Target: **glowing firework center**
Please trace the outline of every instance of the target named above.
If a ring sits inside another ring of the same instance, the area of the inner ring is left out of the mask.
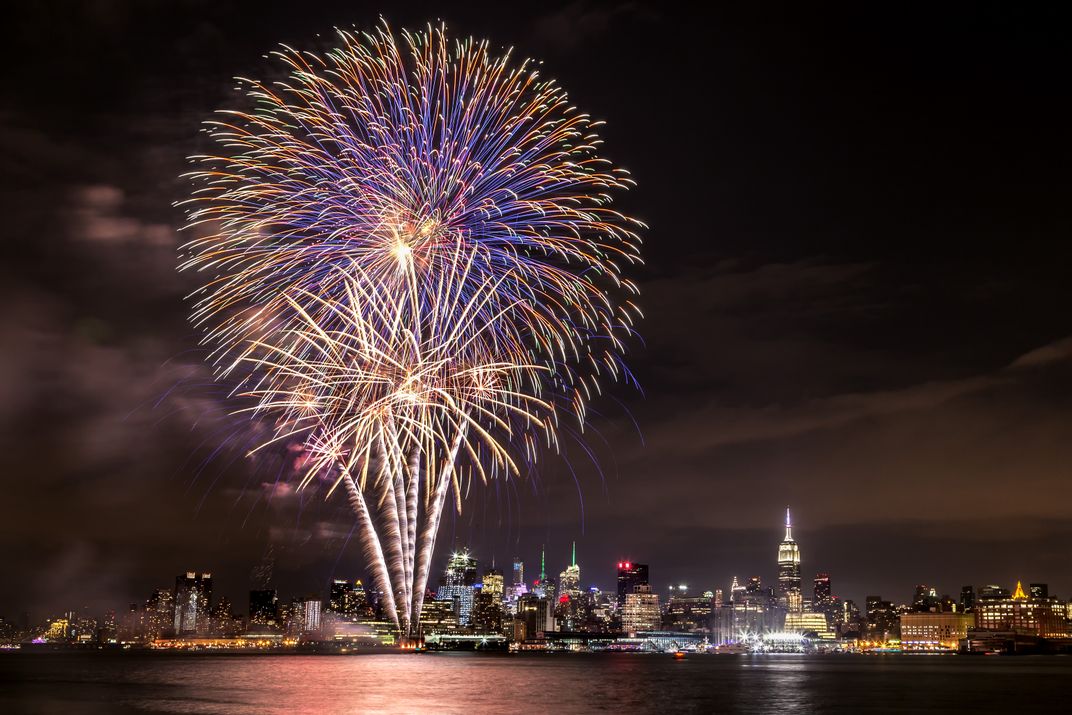
[[[559,427],[568,419],[583,427],[586,404],[606,380],[631,379],[620,358],[639,311],[629,298],[637,291],[622,270],[639,261],[639,223],[610,208],[611,192],[631,187],[631,178],[598,155],[598,123],[573,109],[559,85],[540,77],[533,64],[492,55],[486,42],[447,40],[443,27],[397,36],[385,24],[372,33],[338,32],[339,47],[321,55],[284,48],[272,54],[288,71],[286,80],[270,84],[241,79],[250,110],[224,112],[206,124],[220,154],[192,157],[194,191],[186,202],[188,240],[180,268],[205,277],[193,296],[192,322],[202,331],[218,374],[251,404],[244,409],[274,430],[266,444],[299,445],[307,457],[301,485],[323,478],[346,493],[359,524],[363,545],[394,623],[413,633],[425,593],[436,534],[448,499],[460,510],[467,483],[516,475],[544,449],[557,450]]]

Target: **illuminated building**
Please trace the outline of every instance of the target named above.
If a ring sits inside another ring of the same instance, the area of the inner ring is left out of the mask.
[[[302,633],[314,633],[319,631],[321,626],[321,601],[315,597],[310,597],[302,600],[300,605],[301,611],[301,627],[300,629]]]
[[[334,579],[329,587],[328,610],[341,615],[346,613],[353,590],[353,584],[347,580]]]
[[[422,631],[426,634],[433,634],[452,633],[459,630],[459,624],[455,613],[453,601],[442,601],[434,599],[426,599],[422,605],[420,621]]]
[[[484,574],[482,581],[481,592],[489,595],[497,605],[501,605],[504,595],[504,579],[502,573],[496,569],[491,569]]]
[[[329,593],[328,608],[335,616],[337,620],[343,620],[353,622],[363,617],[372,617],[365,589],[361,580],[352,581],[335,579],[331,584]]]
[[[714,602],[713,593],[707,592],[701,597],[688,597],[685,585],[680,585],[671,595],[667,605],[666,620],[670,630],[686,632],[705,632],[710,629]]]
[[[572,559],[571,564],[559,575],[559,593],[569,596],[575,600],[581,593],[580,582],[580,570],[576,560],[576,542],[573,542],[572,555]]]
[[[815,576],[813,593],[814,599],[813,603],[817,605],[824,603],[832,598],[830,578],[828,574],[824,573],[820,573]]]
[[[803,611],[791,611],[786,614],[784,625],[784,632],[798,633],[809,635],[813,634],[817,637],[826,640],[831,640],[835,638],[835,634],[830,628],[826,615],[822,613]]]
[[[1008,599],[1011,595],[1008,589],[995,585],[987,585],[979,588],[977,596],[977,600],[981,600],[985,599],[989,600],[998,599]]]
[[[50,620],[48,628],[43,636],[48,642],[57,643],[66,642],[68,637],[68,630],[71,622],[66,618]]]
[[[622,612],[622,630],[628,633],[635,633],[639,631],[648,631],[659,630],[661,623],[661,613],[658,594],[652,592],[651,586],[647,584],[642,584],[634,587],[633,591],[625,595],[625,600]]]
[[[249,590],[249,622],[252,630],[259,631],[276,628],[279,623],[279,606],[276,591],[269,589]]]
[[[470,620],[470,624],[474,632],[480,634],[499,634],[502,630],[503,613],[501,603],[501,594],[497,595],[483,588],[476,592]],[[488,579],[485,575],[485,587]]]
[[[1005,631],[1046,638],[1063,638],[1069,636],[1069,630],[1066,606],[1055,598],[1037,598],[1029,595],[1022,589],[1022,585],[1019,581],[1011,597],[997,598],[983,598],[981,592],[975,608],[975,627],[980,630]]]
[[[790,509],[786,507],[785,536],[778,549],[778,586],[777,595],[779,602],[788,612],[799,612],[803,610],[803,602],[801,590],[801,560],[800,549],[792,537]]]
[[[512,567],[513,569],[513,585],[525,585],[524,572],[524,564],[520,557],[514,556]]]
[[[969,628],[974,625],[974,618],[971,614],[947,612],[922,612],[902,613],[899,618],[901,644],[905,651],[957,650],[960,640],[967,637]]]
[[[540,597],[545,598],[551,603],[554,602],[556,594],[556,587],[554,582],[547,577],[545,561],[545,549],[541,546],[541,564],[540,577],[533,583],[532,593]]]
[[[1044,583],[1031,583],[1029,586],[1029,593],[1031,598],[1040,599],[1045,599],[1049,598],[1048,584]]]
[[[169,589],[157,589],[146,602],[147,622],[147,636],[149,640],[155,640],[173,632],[175,611],[174,592]]]
[[[899,618],[896,610],[891,602],[882,600],[880,596],[868,596],[866,600],[867,637],[871,640],[884,641],[897,637],[899,633]]]
[[[517,606],[519,598],[528,592],[528,588],[524,580],[524,565],[520,557],[515,556],[513,560],[513,581],[511,585],[505,589],[504,598],[505,608],[508,613],[513,614],[517,613]]]
[[[198,574],[194,572],[189,572],[176,578],[174,597],[175,607],[173,625],[176,636],[196,635],[207,636],[210,628],[209,615],[212,587],[212,577],[210,573]]]
[[[649,570],[648,565],[625,561],[618,562],[617,579],[617,595],[619,608],[624,607],[626,595],[633,592],[637,586],[649,586]]]
[[[723,604],[723,593],[722,589],[715,589],[713,594],[714,602],[714,607],[721,607]]]
[[[238,636],[242,630],[241,621],[232,611],[232,606],[229,600],[225,596],[220,598],[210,611],[210,635],[217,637],[229,638]]]
[[[842,616],[839,628],[840,635],[844,636],[850,634],[854,634],[858,637],[862,630],[861,615],[859,610],[854,601],[850,599],[847,599],[842,602]]]
[[[737,577],[734,576],[731,584],[730,593],[730,601],[734,603],[743,601],[746,590],[744,586],[739,585]]]
[[[466,548],[455,552],[450,556],[441,586],[437,590],[436,599],[443,601],[453,601],[455,605],[455,614],[460,624],[469,625],[474,600],[477,568],[477,562]]]
[[[523,638],[528,639],[536,638],[539,634],[554,631],[555,627],[552,604],[549,599],[532,594],[526,594],[519,600],[517,616],[516,620],[523,625]]]

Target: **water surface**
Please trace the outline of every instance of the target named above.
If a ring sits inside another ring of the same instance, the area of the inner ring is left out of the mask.
[[[666,655],[616,654],[580,655],[455,653],[340,656],[95,653],[0,653],[0,714],[80,715],[154,713],[332,715],[338,713],[656,713],[676,712],[779,713],[995,713],[1068,712],[1072,705],[1072,657],[791,656],[691,656],[679,662]]]

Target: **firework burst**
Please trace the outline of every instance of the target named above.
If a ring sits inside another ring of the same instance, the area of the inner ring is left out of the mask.
[[[365,547],[396,622],[411,629],[419,617],[436,532],[449,493],[460,509],[463,480],[517,475],[519,460],[533,461],[541,448],[557,449],[557,427],[566,414],[584,424],[586,404],[605,380],[627,375],[619,357],[639,311],[631,300],[636,290],[622,272],[639,261],[638,223],[611,208],[611,191],[629,188],[631,179],[598,155],[597,123],[570,106],[561,87],[541,78],[534,64],[491,55],[486,42],[448,41],[443,27],[397,36],[385,25],[369,35],[339,31],[339,47],[322,55],[285,48],[273,54],[286,65],[286,77],[272,84],[242,79],[251,109],[225,112],[206,126],[220,154],[195,156],[194,191],[184,205],[196,236],[185,245],[181,267],[207,276],[193,297],[192,322],[203,330],[219,375],[235,383],[261,419],[275,420],[275,440],[301,440],[309,456],[306,480],[326,473],[345,489],[361,524]]]

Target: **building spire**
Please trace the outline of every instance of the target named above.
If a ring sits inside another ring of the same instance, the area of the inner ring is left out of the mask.
[[[790,510],[788,506],[786,508],[786,513],[785,526],[786,530],[785,535],[785,541],[792,541],[791,528],[792,527],[791,522]]]
[[[576,566],[577,562],[576,557],[576,542],[574,539],[573,543],[572,554],[572,565]]]
[[[541,545],[541,580],[546,580],[545,565],[545,545]]]
[[[1028,598],[1027,594],[1023,590],[1021,581],[1018,580],[1015,591],[1012,597],[1014,599],[1020,599],[1020,600]]]

